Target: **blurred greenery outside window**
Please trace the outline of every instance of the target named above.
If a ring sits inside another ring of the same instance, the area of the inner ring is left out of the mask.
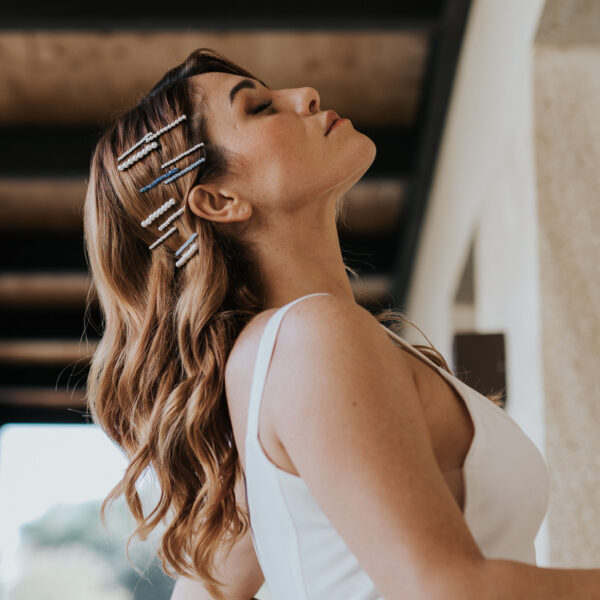
[[[9,424],[0,427],[0,600],[145,600],[169,600],[175,581],[165,574],[155,552],[164,529],[158,526],[144,542],[134,537],[129,548],[130,558],[143,577],[138,574],[128,561],[125,550],[127,539],[135,527],[135,522],[122,497],[106,510],[107,528],[102,525],[99,512],[104,497],[121,478],[127,463],[121,452],[96,425]],[[150,512],[158,500],[158,488],[152,477],[147,475],[137,486],[146,515]],[[259,600],[273,600],[264,584],[255,597]]]

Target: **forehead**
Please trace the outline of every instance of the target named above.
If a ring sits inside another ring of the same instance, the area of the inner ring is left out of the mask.
[[[243,78],[244,77],[230,73],[216,72],[208,72],[194,75],[190,78],[196,86],[203,88],[207,93],[216,92],[220,90],[224,90],[226,87],[230,87]]]
[[[238,119],[236,112],[242,102],[241,98],[236,99],[231,105],[230,98],[231,90],[246,80],[253,81],[257,89],[262,87],[260,83],[252,78],[229,73],[217,72],[209,72],[195,75],[190,77],[194,91],[200,103],[207,134],[211,139],[218,139],[225,145],[236,143],[231,140],[238,140]],[[253,93],[253,90],[239,90],[240,97],[249,91]]]
[[[253,82],[256,88],[262,88],[264,84],[259,80],[244,76],[229,73],[215,72],[209,72],[192,76],[191,79],[194,87],[203,100],[211,111],[217,112],[231,109],[231,91],[240,84],[242,88],[252,86],[243,84],[246,80]]]

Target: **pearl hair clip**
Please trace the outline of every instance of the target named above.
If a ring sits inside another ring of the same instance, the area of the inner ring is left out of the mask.
[[[194,241],[198,233],[193,233],[175,253],[175,256],[179,256],[184,250],[186,250],[180,258],[176,262],[176,267],[181,267],[198,249],[198,244]],[[171,207],[175,204],[175,199],[171,198],[158,209],[149,215],[145,220],[141,222],[142,227],[146,227],[151,224],[154,220],[166,212]],[[170,225],[173,221],[184,213],[185,207],[182,206],[165,220],[163,223],[158,226],[158,230],[161,231]],[[150,251],[154,249],[176,231],[176,227],[172,226],[169,230],[149,246]]]
[[[178,229],[174,226],[149,246],[150,251],[151,250],[158,246],[160,244],[166,239],[173,233]]]
[[[141,227],[146,227],[151,224],[154,220],[163,214],[169,207],[174,205],[176,201],[174,198],[171,198],[166,202],[158,209],[149,215],[145,220],[141,222]]]
[[[118,157],[118,170],[123,171],[145,157],[151,152],[160,147],[160,143],[154,140],[164,133],[175,127],[187,118],[184,113],[169,124],[154,132],[149,132],[140,139],[131,147]],[[168,184],[187,173],[206,160],[206,156],[203,149],[203,156],[184,168],[174,167],[162,174],[151,182],[139,189],[141,194],[153,188],[161,182]],[[182,267],[199,248],[196,238],[198,234],[193,232],[174,254],[178,259],[175,263],[176,267]],[[141,222],[142,227],[147,227],[176,204],[175,198],[170,198]],[[195,145],[162,164],[161,169],[170,167],[184,158],[194,153],[205,146],[204,141]],[[158,231],[163,231],[185,212],[185,203],[158,226]],[[148,247],[151,251],[178,230],[174,224]],[[144,146],[139,150],[131,155],[139,146]]]
[[[173,214],[166,219],[162,224],[158,226],[158,230],[161,231],[165,228],[175,219],[181,215],[185,211],[184,207],[182,207],[179,209]]]
[[[171,198],[155,211],[148,216],[145,220],[141,222],[142,227],[148,227],[153,221],[166,212],[169,208],[173,206],[176,202],[174,198]],[[170,225],[173,221],[184,213],[186,207],[182,206],[165,220],[165,221],[158,226],[158,230],[161,231]],[[167,237],[173,233],[175,227],[172,227],[169,231],[153,243],[149,248],[152,249],[164,241]]]
[[[185,248],[189,246],[189,247],[183,254],[175,263],[176,267],[180,267],[187,262],[187,261],[198,249],[198,244],[192,241],[197,237],[197,233],[193,233],[175,253],[177,257]]]
[[[165,184],[171,183],[174,180],[190,171],[200,164],[205,161],[204,157],[189,165],[189,166],[173,175],[170,174],[179,170],[176,168],[164,175],[159,178],[155,181],[161,180],[165,177],[169,177],[162,182]]]
[[[131,147],[126,151],[118,157],[117,162],[120,162],[128,155],[141,145],[152,141],[164,133],[168,131],[176,126],[188,117],[184,113],[172,122],[155,132],[149,132]]]
[[[161,181],[165,184],[170,183],[179,177],[189,172],[207,159],[204,156],[181,170],[177,167],[175,167],[166,173],[160,176],[147,185],[138,190],[142,193],[147,191],[158,185]],[[204,142],[197,144],[196,145],[160,166],[163,168],[169,166],[198,150],[199,149],[204,147]]]
[[[184,152],[180,154],[174,158],[161,165],[161,168],[165,168],[185,157],[194,152],[205,145],[203,141]]]
[[[160,176],[153,181],[149,184],[139,189],[141,193],[145,192],[151,189],[167,178],[170,178],[170,176],[178,171],[178,168],[173,169],[167,173]]]
[[[121,171],[125,170],[135,163],[139,160],[143,158],[150,152],[158,148],[160,143],[154,141],[147,145],[135,154],[122,163],[118,165],[118,170]]]

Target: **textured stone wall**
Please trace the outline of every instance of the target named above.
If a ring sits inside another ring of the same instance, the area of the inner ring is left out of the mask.
[[[546,457],[551,473],[551,494],[548,517],[551,565],[559,567],[600,567],[600,157],[600,3],[595,0],[551,0],[546,3],[535,44],[534,61],[534,100],[540,272],[542,351],[546,429]]]
[[[550,473],[551,495],[547,514],[536,540],[537,564],[543,566],[582,568],[600,566],[600,332],[600,2],[596,0],[474,0],[462,49],[409,292],[408,315],[446,357],[451,357],[455,295],[470,247],[474,243],[474,329],[483,332],[504,332],[506,341],[507,411],[543,453]],[[405,337],[412,343],[423,343],[423,338],[407,328]]]

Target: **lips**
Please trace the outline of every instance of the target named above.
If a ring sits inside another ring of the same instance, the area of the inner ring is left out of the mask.
[[[338,115],[335,111],[331,110],[327,112],[326,117],[326,131],[325,136],[326,136],[330,133],[331,128],[336,121],[340,119],[339,115]]]

